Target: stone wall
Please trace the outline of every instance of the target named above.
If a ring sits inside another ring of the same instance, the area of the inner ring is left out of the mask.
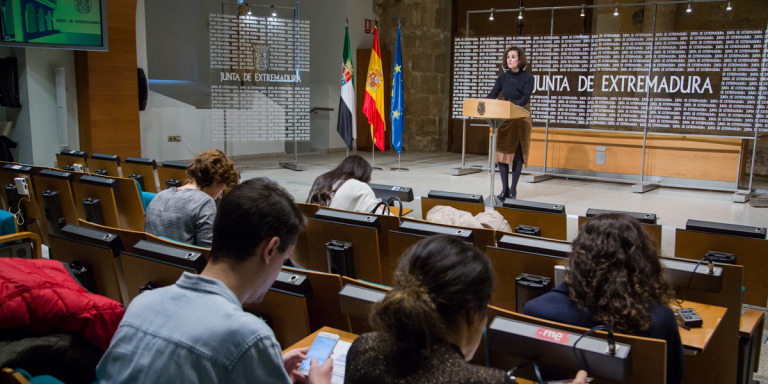
[[[451,0],[373,0],[374,13],[380,17],[380,43],[382,48],[390,51],[394,60],[398,22],[398,18],[402,26],[401,29],[404,90],[405,122],[403,145],[405,149],[415,151],[443,151],[447,149],[447,132],[449,121],[450,73],[451,25]]]

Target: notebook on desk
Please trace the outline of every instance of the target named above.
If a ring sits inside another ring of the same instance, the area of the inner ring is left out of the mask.
[[[333,371],[331,383],[334,384],[344,384],[346,362],[347,356],[348,351],[351,346],[351,343],[345,341],[339,340],[336,345],[331,355],[333,359]]]

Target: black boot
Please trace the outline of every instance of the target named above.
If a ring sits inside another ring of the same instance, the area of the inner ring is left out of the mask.
[[[498,162],[499,172],[502,184],[502,190],[501,194],[497,196],[502,202],[509,196],[510,192],[508,185],[509,168],[509,164]]]

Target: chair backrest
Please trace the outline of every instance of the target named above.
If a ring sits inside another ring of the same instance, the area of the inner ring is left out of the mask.
[[[309,265],[304,267],[318,271],[329,272],[325,244],[332,240],[352,243],[355,277],[376,283],[382,283],[378,237],[376,228],[371,228],[316,219],[308,219],[307,234]]]
[[[93,271],[96,289],[96,293],[127,305],[127,297],[122,265],[120,255],[116,257],[110,248],[51,235],[50,240],[49,258],[67,263],[76,262],[90,268]]]
[[[23,206],[26,211],[27,216],[20,226],[22,230],[32,231],[40,236],[44,244],[48,245],[49,241],[48,236],[49,232],[47,223],[45,220],[44,210],[41,211],[38,207],[38,193],[34,181],[34,177],[41,171],[48,168],[42,167],[13,165],[19,170],[9,169],[4,167],[0,167],[0,201],[3,202],[5,211],[11,208],[13,212],[19,211],[19,206]],[[18,177],[24,178],[27,183],[29,192],[28,196],[20,196],[20,204],[15,207],[9,207],[8,204],[5,186],[11,184],[15,185],[14,178]]]
[[[159,185],[161,191],[167,189],[166,180],[172,179],[179,180],[183,186],[187,178],[185,169],[169,167],[162,165],[157,167],[157,170]]]
[[[306,276],[309,280],[312,287],[313,294],[313,298],[307,302],[310,325],[312,333],[325,326],[349,332],[350,328],[349,322],[347,316],[342,313],[339,302],[339,292],[343,287],[341,275],[331,274],[304,269],[283,267],[284,272],[299,274]]]
[[[615,334],[615,340],[619,343],[627,344],[631,347],[632,364],[631,377],[623,384],[639,384],[658,383],[662,384],[666,382],[666,367],[667,363],[666,352],[666,342],[662,340],[619,334]],[[581,334],[585,333],[588,329],[540,319],[489,306],[488,317],[488,325],[492,322],[495,317],[501,317],[525,322],[538,325],[552,329]],[[522,363],[521,359],[489,350],[488,362],[491,367],[508,370]],[[591,335],[602,340],[608,336],[602,332],[597,332]],[[611,384],[617,382],[600,378],[597,382]]]
[[[74,165],[77,164],[82,165],[84,170],[88,167],[87,162],[83,157],[57,153],[56,156],[58,169],[62,169],[66,166]]]
[[[148,233],[146,233],[148,241],[154,242],[173,247],[190,250],[191,251],[202,253],[206,259],[206,260],[210,260],[210,249],[196,246],[189,244],[174,241],[170,240]]]
[[[517,307],[516,292],[517,285],[516,278],[523,273],[535,275],[550,278],[552,286],[549,288],[554,288],[555,276],[555,265],[565,265],[567,259],[556,257],[516,251],[494,247],[489,247],[487,253],[490,259],[497,277],[496,288],[492,294],[490,304],[499,308],[510,311],[515,312]]]
[[[14,178],[22,178],[26,179],[29,189],[29,196],[24,197],[22,204],[25,206],[28,216],[36,220],[40,218],[36,203],[36,197],[33,179],[33,176],[37,175],[40,171],[48,168],[32,166],[30,171],[14,170],[0,167],[0,201],[2,201],[4,210],[12,208],[14,212],[17,211],[18,207],[9,207],[4,187],[11,184],[15,185]],[[28,167],[26,166],[16,166],[19,167]]]
[[[768,301],[768,263],[766,263],[766,255],[768,255],[768,240],[699,232],[682,229],[677,229],[675,239],[675,256],[679,258],[701,260],[707,251],[712,251],[730,253],[736,256],[735,264],[744,266],[744,302],[753,305],[765,306]]]
[[[275,337],[283,350],[295,344],[311,334],[308,306],[308,302],[306,297],[269,288],[262,301],[256,304],[244,304],[243,309],[258,316],[266,314],[270,317]]]
[[[125,248],[126,252],[133,252],[133,246],[142,240],[148,240],[148,233],[136,231],[99,225],[94,223],[88,222],[82,219],[78,219],[76,224],[83,227],[96,230],[115,234],[119,236]]]
[[[394,273],[397,268],[400,258],[405,251],[419,241],[425,238],[425,236],[415,235],[400,232],[392,226],[389,226],[387,241],[388,245],[386,254],[382,252],[381,259],[382,276],[384,277],[383,284],[389,285],[393,282]],[[474,245],[485,252],[489,246],[495,246],[496,242],[494,229],[480,228],[464,227],[428,222],[422,220],[407,218],[403,217],[403,221],[423,222],[444,227],[467,229],[473,231]],[[382,232],[385,228],[382,225]]]
[[[125,159],[121,165],[122,176],[126,178],[133,174],[142,175],[144,187],[143,191],[155,193],[159,192],[155,175],[155,168],[151,165],[139,162],[134,162],[130,157]]]
[[[307,234],[306,229],[298,235],[292,259],[302,267],[309,268],[310,260],[308,252]],[[296,204],[303,215],[308,219],[314,218],[315,214],[320,208],[320,206],[316,204],[296,203]]]
[[[116,200],[116,194],[113,188],[87,184],[80,182],[76,182],[72,184],[74,195],[74,200],[79,219],[86,219],[86,214],[83,200],[88,198],[99,199],[105,226],[116,228],[122,228],[119,217]]]
[[[107,171],[107,175],[101,175],[103,176],[116,177],[120,177],[119,167],[120,163],[119,158],[115,161],[111,160],[99,159],[91,157],[87,159],[88,169],[91,174],[97,174],[97,170],[103,170]]]
[[[727,310],[709,341],[704,350],[692,356],[686,356],[684,379],[686,383],[701,383],[705,382],[718,383],[735,383],[738,364],[739,350],[739,337],[740,319],[742,311],[742,289],[744,276],[747,272],[748,268],[737,265],[716,264],[722,268],[722,284],[719,292],[708,292],[691,289],[685,295],[687,301],[723,307]],[[677,261],[688,262],[695,265],[699,260],[687,260],[677,257],[671,258]],[[678,299],[682,296],[686,289],[678,289]],[[686,331],[680,330],[685,344]]]
[[[425,221],[429,211],[436,206],[440,205],[453,207],[459,210],[468,212],[474,216],[485,211],[485,204],[437,199],[434,199],[424,196],[420,199],[421,201],[422,217]]]
[[[173,285],[181,276],[185,272],[197,274],[197,271],[193,268],[186,268],[143,257],[129,252],[122,252],[121,256],[127,296],[126,300],[128,305],[140,292],[139,289],[150,283],[157,287],[161,287]]]
[[[519,225],[533,226],[541,228],[541,237],[563,240],[567,240],[567,215],[552,213],[500,207],[495,207],[494,210],[500,213],[509,224],[513,230]]]
[[[656,245],[657,251],[661,252],[662,246],[662,225],[641,223],[641,225],[646,232],[654,243]],[[578,223],[579,229],[587,222],[591,219],[583,216],[578,216]]]
[[[377,291],[385,293],[392,289],[389,287],[370,283],[366,281],[363,281],[342,276],[342,285],[352,285]],[[367,319],[349,317],[351,332],[358,335],[372,331],[372,329]]]
[[[121,228],[137,231],[143,231],[145,221],[143,199],[137,183],[134,179],[126,178],[114,178],[118,185],[118,189],[115,193],[115,201]]]
[[[72,189],[72,184],[69,180],[46,177],[38,175],[33,177],[33,181],[35,185],[38,210],[43,214],[42,221],[48,222],[45,212],[46,212],[45,199],[42,194],[47,191],[56,191],[58,195],[59,203],[66,224],[73,224],[77,225],[78,216]],[[46,227],[49,229],[48,233],[50,233],[50,224]]]

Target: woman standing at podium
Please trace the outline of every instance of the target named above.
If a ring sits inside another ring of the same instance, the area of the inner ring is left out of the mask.
[[[497,130],[497,145],[495,159],[498,165],[502,183],[502,191],[498,198],[502,200],[508,198],[515,199],[517,186],[521,173],[523,164],[527,164],[532,127],[532,118],[507,119]],[[493,88],[488,95],[488,99],[495,99],[501,94],[504,100],[524,108],[530,112],[529,100],[534,89],[534,76],[524,70],[528,63],[525,51],[521,48],[513,46],[506,49],[502,66],[505,71],[502,75],[498,77]],[[510,187],[508,182],[510,165],[512,165],[512,180]]]

